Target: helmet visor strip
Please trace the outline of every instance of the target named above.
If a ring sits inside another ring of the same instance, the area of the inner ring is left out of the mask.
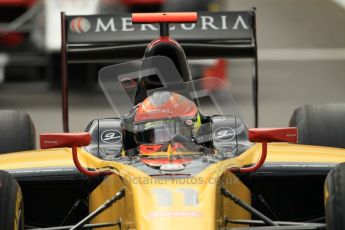
[[[179,118],[175,119],[159,120],[143,122],[134,124],[134,130],[136,142],[139,144],[162,144],[176,142],[183,142],[192,141],[193,137],[193,122],[188,119],[180,119]]]

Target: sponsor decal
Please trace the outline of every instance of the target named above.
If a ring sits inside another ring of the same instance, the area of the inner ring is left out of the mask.
[[[186,122],[186,125],[192,126],[190,125],[193,125],[193,121],[191,120],[186,120],[185,124]]]
[[[114,130],[106,130],[101,133],[101,138],[102,142],[110,144],[114,144],[119,143],[122,139],[122,134],[118,130],[112,129]]]
[[[75,17],[70,21],[70,30],[79,34],[87,32],[90,30],[95,33],[110,32],[122,32],[145,31],[159,31],[159,25],[155,23],[151,24],[132,24],[132,19],[127,15],[120,15],[116,16],[106,15],[97,15],[93,16]],[[237,30],[251,30],[251,25],[248,19],[248,14],[242,13],[229,14],[227,11],[223,13],[207,14],[205,15],[199,14],[197,23],[178,23],[169,25],[171,31],[177,30],[180,31],[191,31],[195,30],[199,31],[218,30],[216,31]]]
[[[232,140],[235,136],[235,130],[229,127],[220,127],[216,129],[214,133],[214,138],[218,141],[219,141],[223,142]]]
[[[173,112],[168,108],[163,108],[165,109],[156,108],[158,109],[153,109],[149,110],[146,112],[144,113],[147,114],[152,114],[163,113],[170,114]]]
[[[196,206],[199,204],[198,195],[198,190],[191,188],[186,187],[182,187],[180,188],[176,188],[172,189],[166,188],[155,188],[151,190],[152,193],[155,197],[156,203],[158,207],[171,207],[177,204],[178,203],[183,204],[183,206],[188,207]],[[178,217],[179,216],[194,216],[194,214],[190,215],[192,213],[188,212],[185,212],[173,211],[173,213],[169,212],[168,216],[169,215]],[[183,200],[177,199],[175,198],[177,197],[181,197],[181,196],[185,198]],[[155,216],[158,217],[160,216]]]
[[[149,213],[149,217],[153,218],[166,217],[200,217],[201,215],[201,213],[197,211],[155,211],[157,212],[153,212]]]
[[[176,163],[178,164],[166,164],[161,166],[160,169],[162,171],[179,171],[185,169],[184,165],[180,164]]]
[[[177,29],[185,31],[189,31],[197,29],[200,30],[237,30],[241,29],[248,30],[250,27],[241,15],[239,15],[235,18],[231,20],[227,15],[217,15],[211,16],[206,15],[198,17],[198,26],[194,23],[184,23],[180,24],[170,25],[170,30],[173,31]],[[119,31],[123,32],[128,31],[128,32],[137,30],[142,31],[149,31],[147,30],[155,31],[159,31],[159,26],[154,24],[144,24],[136,26],[132,25],[131,18],[129,17],[119,17],[121,18],[113,17],[97,17],[96,21],[96,25],[94,28],[94,32],[98,33],[101,32],[115,32]],[[75,19],[71,20],[74,21]]]
[[[154,121],[145,123],[145,128],[144,126],[145,131],[147,129],[153,128],[159,126],[171,124],[174,124],[175,122],[175,120],[157,120],[159,121]]]
[[[48,168],[43,168],[23,169],[12,169],[8,170],[16,179],[20,178],[20,180],[24,179],[25,180],[27,178],[33,181],[41,181],[46,180],[51,181],[52,177],[51,177],[53,174],[57,178],[61,177],[65,178],[65,175],[72,175],[79,174],[79,172],[73,165],[73,168],[68,168],[64,166],[59,167],[51,166],[46,167]]]
[[[72,16],[67,16],[70,32],[67,37],[68,42],[72,43],[97,42],[136,41],[143,41],[152,40],[153,36],[158,36],[159,26],[157,23],[149,24],[132,24],[130,15],[126,14],[120,15],[108,15]],[[253,13],[244,11],[242,12],[215,12],[199,13],[197,23],[174,23],[170,24],[171,36],[177,40],[204,40],[223,39],[227,40],[236,39],[252,39]]]
[[[56,140],[44,140],[44,143],[47,144],[55,144],[60,143]]]
[[[72,19],[70,23],[69,27],[71,31],[79,34],[87,32],[91,29],[91,25],[89,20],[84,17],[75,17],[77,18]]]

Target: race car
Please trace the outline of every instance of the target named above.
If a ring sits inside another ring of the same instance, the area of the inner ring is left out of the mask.
[[[129,15],[108,15],[68,16],[61,14],[62,32],[62,51],[63,109],[64,133],[46,133],[40,135],[40,149],[35,150],[34,127],[27,114],[13,111],[2,111],[0,124],[4,134],[1,138],[1,152],[12,152],[0,156],[0,205],[0,229],[231,229],[341,229],[345,228],[344,209],[345,145],[341,137],[344,132],[341,121],[345,112],[344,105],[305,106],[296,110],[290,121],[291,127],[279,128],[247,128],[225,83],[218,78],[207,78],[220,89],[215,91],[203,88],[204,80],[192,80],[186,58],[235,57],[254,59],[254,93],[257,88],[257,55],[255,21],[255,10],[249,11],[206,13],[135,13],[130,16],[131,23],[127,23]],[[114,111],[114,117],[92,120],[84,132],[69,133],[68,118],[67,62],[112,61],[128,57],[137,57],[141,59],[105,67],[99,71],[99,84]],[[141,37],[130,37],[131,31],[142,31]],[[83,33],[76,32],[74,26],[78,26]],[[147,39],[153,40],[147,45]]]

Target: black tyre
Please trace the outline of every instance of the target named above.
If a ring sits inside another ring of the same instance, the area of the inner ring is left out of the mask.
[[[340,163],[342,164],[337,165],[334,169],[330,171],[326,178],[325,185],[325,210],[327,226],[327,230],[341,230],[345,229],[345,163]]]
[[[335,147],[341,148],[345,148],[345,104],[325,104],[321,105],[306,105],[299,108],[295,110],[290,120],[289,126],[298,127],[299,136],[298,139],[298,143],[302,144]]]
[[[6,153],[20,151],[31,150],[35,149],[36,142],[35,139],[35,129],[32,121],[29,115],[23,112],[16,111],[10,110],[0,110],[0,133],[1,131],[0,140],[0,153]]]
[[[24,218],[23,200],[21,190],[17,182],[9,173],[4,171],[0,171],[0,230],[24,230]]]

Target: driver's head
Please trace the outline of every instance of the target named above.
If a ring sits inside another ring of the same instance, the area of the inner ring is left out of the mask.
[[[134,133],[136,143],[139,145],[148,145],[144,148],[142,147],[139,149],[146,149],[148,152],[151,146],[154,152],[165,150],[159,148],[165,148],[166,144],[171,143],[192,141],[195,133],[201,124],[198,109],[194,102],[179,94],[171,92],[161,91],[163,92],[156,92],[147,98],[138,106],[134,119],[133,133]]]

